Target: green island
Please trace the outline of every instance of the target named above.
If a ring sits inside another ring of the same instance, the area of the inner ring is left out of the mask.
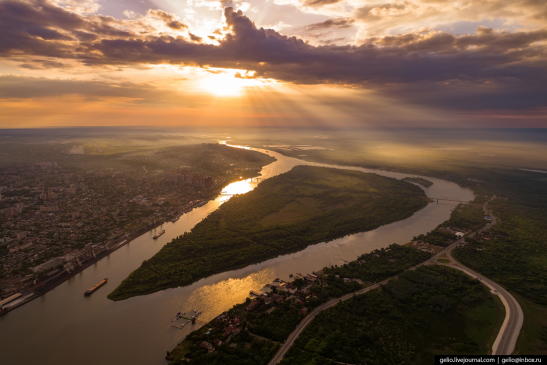
[[[433,185],[433,182],[423,178],[411,177],[405,177],[407,178],[403,178],[402,180],[414,183],[421,185],[425,187],[429,187]]]
[[[262,182],[256,189],[246,194],[233,197],[187,233],[173,240],[126,278],[108,297],[113,300],[120,300],[134,296],[147,294],[171,287],[186,285],[213,274],[242,267],[284,254],[301,250],[309,245],[338,238],[349,234],[371,230],[383,225],[406,218],[428,204],[422,189],[410,183],[369,173],[307,166],[297,166],[290,171]]]

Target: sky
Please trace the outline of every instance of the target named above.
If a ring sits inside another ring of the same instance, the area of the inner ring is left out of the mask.
[[[370,127],[547,127],[547,0],[535,0],[210,0],[0,0],[0,128],[23,128],[69,126],[259,126]]]

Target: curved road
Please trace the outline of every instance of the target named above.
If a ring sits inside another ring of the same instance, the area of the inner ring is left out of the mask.
[[[493,345],[492,354],[497,355],[509,355],[513,352],[523,321],[523,312],[518,303],[505,289],[494,282],[478,274],[457,262],[451,255],[452,250],[460,244],[464,242],[465,238],[462,238],[439,252],[426,261],[412,268],[411,269],[427,264],[440,264],[437,260],[441,255],[446,254],[450,262],[446,265],[463,271],[469,275],[480,280],[491,289],[493,293],[499,296],[503,303],[506,309],[506,316],[499,333]],[[398,276],[395,276],[358,291],[346,295],[340,298],[333,299],[315,308],[297,327],[291,334],[276,354],[268,364],[273,365],[281,361],[283,357],[303,330],[315,317],[320,312],[356,295],[362,294],[375,289]],[[486,213],[493,217],[492,221],[479,230],[470,235],[471,237],[480,232],[490,229],[497,222],[496,218],[492,216],[488,209],[487,202],[482,206]]]

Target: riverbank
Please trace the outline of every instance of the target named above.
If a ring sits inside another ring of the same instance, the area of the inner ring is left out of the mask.
[[[355,171],[307,166],[297,166],[290,171],[265,181],[252,191],[231,199],[186,234],[167,245],[156,255],[145,262],[108,296],[111,300],[122,300],[133,296],[148,294],[171,287],[187,285],[207,276],[261,262],[283,254],[300,251],[307,246],[336,239],[353,233],[370,231],[381,226],[407,218],[428,204],[423,190],[415,185],[403,181]]]
[[[225,193],[201,207],[183,216],[175,223],[168,222],[164,226],[166,233],[156,241],[152,239],[153,233],[144,234],[48,293],[6,316],[0,317],[0,341],[6,345],[3,349],[3,360],[15,365],[40,362],[70,365],[76,357],[81,365],[113,365],[129,362],[138,365],[165,365],[164,356],[196,328],[190,324],[179,330],[170,326],[177,311],[189,312],[193,309],[204,311],[199,320],[207,322],[237,304],[243,302],[251,290],[261,293],[263,286],[277,278],[288,281],[291,273],[310,273],[324,266],[343,265],[342,259],[350,261],[363,253],[387,247],[394,242],[403,243],[422,233],[430,231],[449,218],[455,204],[448,202],[430,204],[407,219],[382,226],[372,231],[356,234],[310,246],[297,253],[285,255],[240,269],[210,276],[189,286],[166,290],[149,295],[116,302],[106,299],[107,290],[103,289],[86,299],[81,293],[106,277],[110,278],[107,287],[115,287],[145,260],[150,258],[175,237],[189,231],[230,197],[227,193],[234,194],[251,190],[258,184],[254,181],[243,181],[228,186]],[[424,190],[429,197],[450,196],[466,201],[473,199],[472,192],[453,183],[439,179],[430,179],[435,184]],[[293,167],[308,162],[289,158],[271,151],[259,150],[279,160],[262,168],[261,176],[266,179],[288,171]],[[370,172],[398,179],[410,176],[385,171],[354,168],[359,171]],[[101,348],[101,351],[89,351],[90,348]],[[29,342],[33,347],[33,351],[28,351]]]
[[[0,316],[4,315],[40,297],[53,289],[96,263],[129,243],[136,238],[164,224],[166,222],[159,222],[142,228],[137,231],[122,237],[115,241],[110,243],[111,249],[106,249],[97,253],[96,255],[88,257],[79,262],[78,266],[74,266],[70,272],[66,267],[56,270],[61,272],[56,273],[47,279],[34,285],[33,287],[26,290],[20,291],[22,300],[18,300],[15,304],[7,306],[4,310],[0,311]]]

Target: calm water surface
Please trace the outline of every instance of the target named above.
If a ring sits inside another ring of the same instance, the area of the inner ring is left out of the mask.
[[[233,194],[251,191],[257,184],[248,180],[230,184],[217,199],[184,215],[175,223],[167,223],[141,236],[73,278],[41,297],[0,318],[0,363],[8,365],[28,364],[57,365],[118,365],[122,364],[145,365],[165,365],[164,355],[196,327],[190,324],[181,329],[172,328],[172,320],[178,311],[199,310],[203,312],[200,319],[205,322],[245,299],[251,290],[260,291],[263,286],[276,278],[288,279],[292,272],[310,273],[331,264],[343,264],[343,260],[353,260],[360,254],[395,243],[405,243],[415,236],[428,231],[449,218],[453,203],[432,203],[406,220],[386,225],[374,230],[311,246],[300,252],[283,256],[241,269],[212,276],[185,287],[166,290],[153,294],[117,302],[107,300],[106,295],[145,260],[151,257],[175,237],[187,231],[226,201]],[[474,199],[472,192],[453,183],[428,177],[434,184],[429,188],[424,188],[427,195],[433,197],[448,196],[466,200]],[[310,163],[264,150],[258,150],[276,157],[277,161],[262,168],[262,177],[267,178],[289,171],[295,165],[335,166]],[[106,277],[110,278],[108,284],[89,297],[83,297],[84,291]],[[341,167],[340,168],[371,172],[399,179],[411,175],[359,168]],[[167,231],[156,241],[151,238],[163,228]],[[185,322],[179,319],[176,324]]]

